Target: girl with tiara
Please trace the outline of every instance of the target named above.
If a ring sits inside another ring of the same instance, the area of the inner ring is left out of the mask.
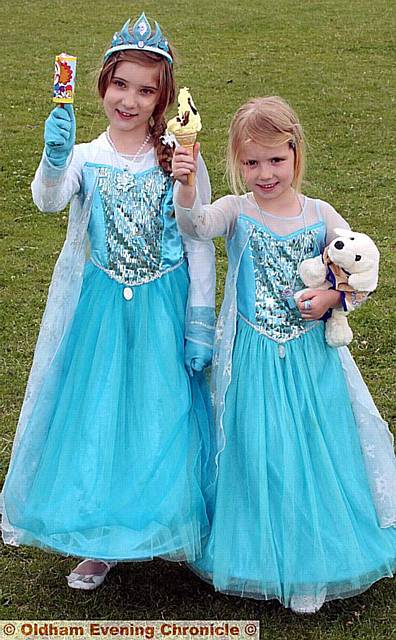
[[[157,23],[154,31],[143,13],[131,29],[128,21],[105,54],[97,85],[110,127],[92,143],[75,145],[75,121],[71,105],[55,108],[45,123],[45,150],[32,185],[33,199],[41,211],[57,212],[71,202],[67,239],[55,268],[2,497],[2,532],[6,544],[26,544],[85,558],[67,578],[70,588],[93,589],[101,583],[115,560],[146,560],[158,557],[193,560],[201,554],[201,540],[209,533],[206,488],[211,484],[209,460],[211,430],[203,374],[197,373],[210,362],[214,323],[214,253],[212,243],[185,242],[184,247],[176,225],[172,203],[171,153],[161,139],[166,127],[163,115],[175,96],[172,52]],[[197,188],[203,202],[210,202],[210,187],[204,161],[198,158]]]
[[[363,591],[382,577],[392,575],[396,565],[396,466],[391,434],[381,418],[347,348],[330,348],[324,340],[324,323],[319,321],[326,311],[341,302],[337,291],[307,290],[296,307],[293,293],[304,288],[297,269],[304,259],[315,256],[335,237],[335,227],[350,228],[330,204],[301,194],[304,161],[304,141],[301,127],[292,109],[278,96],[253,99],[238,110],[231,124],[228,154],[228,172],[234,193],[206,206],[185,178],[196,166],[182,147],[175,151],[172,173],[180,181],[176,209],[179,226],[186,235],[206,241],[218,235],[226,238],[229,265],[223,304],[218,323],[213,369],[216,422],[219,440],[216,496],[212,531],[202,559],[194,563],[192,568],[222,592],[256,598],[277,599],[297,612],[316,612],[326,600],[349,597]]]

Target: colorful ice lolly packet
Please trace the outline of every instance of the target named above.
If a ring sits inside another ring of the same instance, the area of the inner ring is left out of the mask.
[[[62,53],[55,57],[55,68],[53,94],[53,102],[62,104],[69,103],[73,103],[74,99],[75,79],[77,57]]]

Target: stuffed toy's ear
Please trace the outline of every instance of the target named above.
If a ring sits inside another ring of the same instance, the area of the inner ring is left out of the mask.
[[[378,282],[378,269],[374,269],[370,272],[366,272],[351,274],[348,279],[348,283],[357,291],[367,291],[371,292],[375,290],[377,286]]]
[[[333,231],[336,236],[348,236],[352,233],[353,233],[350,229],[340,228],[335,228]]]

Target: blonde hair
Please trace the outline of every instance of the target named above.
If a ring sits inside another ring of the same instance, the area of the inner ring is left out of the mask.
[[[253,142],[259,145],[274,147],[288,143],[294,152],[294,175],[292,186],[300,192],[305,166],[305,143],[302,128],[294,111],[283,99],[277,96],[268,96],[250,100],[237,111],[230,125],[227,155],[227,176],[232,191],[236,194],[240,194],[246,191],[243,175],[241,160],[244,145],[249,142]]]

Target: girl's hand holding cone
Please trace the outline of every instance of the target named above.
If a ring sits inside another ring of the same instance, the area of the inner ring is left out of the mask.
[[[180,182],[177,199],[180,206],[186,208],[191,208],[194,203],[196,190],[195,187],[195,175],[197,171],[197,161],[199,150],[199,143],[196,143],[193,148],[193,156],[190,150],[181,146],[176,148],[172,160],[172,172],[175,179]]]
[[[175,149],[172,161],[172,171],[174,178],[184,185],[194,187],[195,185],[195,175],[197,171],[197,160],[200,146],[199,143],[195,143],[191,148],[180,146]]]

